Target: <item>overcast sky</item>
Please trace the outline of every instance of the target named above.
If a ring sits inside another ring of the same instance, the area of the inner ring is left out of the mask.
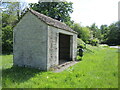
[[[110,24],[117,21],[118,19],[118,3],[120,0],[66,0],[68,1],[72,1],[73,3],[74,12],[71,14],[72,20],[73,20],[78,23],[81,23],[82,26],[87,26],[87,25],[89,26],[94,23],[95,23],[99,26],[103,24],[111,25]],[[26,0],[28,2],[30,2],[34,3],[39,1],[37,0]]]

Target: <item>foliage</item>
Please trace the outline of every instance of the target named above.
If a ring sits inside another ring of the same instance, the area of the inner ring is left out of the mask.
[[[90,30],[92,31],[93,37],[94,38],[102,39],[101,38],[101,30],[99,29],[98,28],[95,23],[91,25]]]
[[[76,23],[74,23],[72,27],[72,29],[76,31],[78,34],[78,38],[80,38],[82,27],[81,28],[80,24]]]
[[[117,43],[119,46],[120,42],[120,38],[119,40],[120,35],[120,31],[119,24],[120,22],[115,22],[117,23],[114,23],[109,26],[110,30],[109,35],[108,33],[108,38],[107,43],[111,45],[112,44],[116,45]]]
[[[20,13],[23,13],[21,9],[20,8],[20,3],[16,2],[6,2],[2,3],[2,6],[5,8],[2,13],[2,50],[3,54],[8,54],[12,53],[13,49],[13,28],[18,22],[21,17],[22,14]]]
[[[82,59],[82,57],[78,55],[77,56],[76,60],[79,61],[83,60]]]
[[[81,49],[86,49],[86,44],[82,39],[78,38],[77,39],[77,47],[78,51],[80,48],[79,47],[83,48]],[[77,51],[77,60],[79,60],[79,61],[83,59],[81,58],[83,57],[79,56],[79,53],[81,52]]]
[[[91,39],[89,43],[93,46],[98,46],[99,42],[100,41],[96,38],[97,39]]]
[[[82,40],[78,38],[77,39],[77,47],[81,46],[82,48],[86,48],[86,43]]]
[[[12,27],[16,25],[16,21],[18,20],[20,15],[18,14],[20,14],[19,11],[20,13],[19,7],[19,3],[17,2],[8,2],[10,3],[6,2],[8,3],[4,2],[2,5],[4,6],[5,10],[3,10],[2,15],[2,27],[6,27],[8,25],[12,26]]]
[[[86,27],[82,27],[77,23],[75,23],[73,27],[72,26],[73,30],[75,30],[78,34],[78,38],[82,39],[86,44],[87,42],[90,38],[91,35],[90,30],[90,29]]]
[[[16,10],[17,12],[18,10],[19,5],[17,4],[20,4],[16,2],[12,2],[10,3],[3,3],[2,5],[4,6],[5,10],[3,10],[2,15],[2,52],[3,54],[7,53],[5,54],[10,54],[13,50],[13,30],[12,30],[15,25],[16,25],[16,22],[18,19]]]
[[[11,26],[7,26],[3,28],[2,29],[2,52],[5,53],[10,54],[12,52],[13,46],[13,31]]]
[[[3,88],[118,88],[118,50],[116,49],[106,48],[102,47],[98,47],[86,46],[92,51],[94,52],[85,51],[85,55],[83,56],[83,60],[75,65],[69,68],[64,71],[59,73],[50,72],[44,72],[34,69],[22,67],[12,67],[12,58],[13,60],[12,55],[6,55],[2,56],[3,60],[2,80],[2,84]]]
[[[82,35],[80,35],[82,40],[87,43],[88,43],[88,41],[90,38],[90,29],[86,27],[82,27],[81,34]]]
[[[69,25],[69,26],[72,25],[73,21],[69,20],[71,19],[70,14],[71,13],[73,12],[72,4],[74,3],[70,2],[69,3],[67,2],[37,2],[39,3],[31,4],[30,3],[30,7],[34,10],[39,12],[52,18],[60,21],[65,23]]]
[[[102,25],[100,26],[101,34],[108,34],[109,33],[109,29],[108,25]]]
[[[101,25],[100,29],[101,31],[101,40],[102,38],[101,42],[103,43],[107,43],[106,42],[108,39],[108,35],[110,31],[109,27],[106,25]]]
[[[109,26],[105,25],[101,25],[100,28],[100,29],[97,27],[95,23],[90,26],[92,27],[89,27],[91,31],[93,37],[91,38],[94,39],[98,39],[100,44],[101,43],[112,45],[119,45],[120,43],[120,38],[119,40],[120,36],[120,21],[119,21],[115,23],[113,23]],[[93,42],[95,41],[93,40],[92,40]]]

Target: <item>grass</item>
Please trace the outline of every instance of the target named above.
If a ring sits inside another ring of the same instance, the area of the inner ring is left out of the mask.
[[[93,47],[88,45],[89,50],[87,50],[84,52],[84,56],[82,60],[82,61],[71,67],[62,72],[58,73],[50,72],[52,71],[44,72],[40,71],[36,69],[27,68],[19,67],[12,67],[13,60],[13,56],[11,55],[4,55],[2,56],[3,60],[2,65],[3,63],[2,78],[2,84],[3,88],[118,88],[118,50],[116,49],[111,48],[107,47]]]

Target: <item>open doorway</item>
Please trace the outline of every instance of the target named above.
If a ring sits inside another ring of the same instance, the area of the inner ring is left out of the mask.
[[[70,41],[71,37],[70,35],[61,34],[60,32],[59,37],[59,64],[62,64],[68,61],[71,61],[71,39]]]

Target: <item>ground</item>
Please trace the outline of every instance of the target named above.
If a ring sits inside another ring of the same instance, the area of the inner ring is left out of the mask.
[[[36,69],[27,68],[17,67],[12,67],[13,63],[13,55],[3,55],[1,56],[3,61],[2,63],[3,67],[2,74],[2,84],[3,88],[118,88],[118,51],[120,55],[120,52],[115,48],[110,48],[107,46],[98,47],[94,47],[87,45],[88,50],[85,50],[83,60],[78,63],[61,72],[57,73],[55,73],[51,71],[46,72],[40,71]]]

